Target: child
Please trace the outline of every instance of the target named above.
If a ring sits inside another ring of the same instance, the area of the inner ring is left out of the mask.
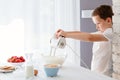
[[[111,6],[107,5],[102,5],[98,7],[93,11],[92,15],[92,19],[95,25],[96,25],[96,29],[99,31],[93,33],[89,33],[78,31],[65,31],[61,29],[57,30],[57,32],[55,34],[57,39],[60,36],[64,36],[66,38],[71,38],[84,41],[93,42],[94,42],[93,47],[93,55],[91,65],[91,70],[96,72],[101,73],[106,75],[111,76],[112,70],[112,55],[111,42],[113,37],[113,33],[112,26],[113,25],[112,20],[112,16],[114,15],[112,10]]]

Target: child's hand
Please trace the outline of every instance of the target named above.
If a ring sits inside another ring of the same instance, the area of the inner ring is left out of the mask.
[[[65,38],[65,33],[62,29],[58,29],[56,33],[55,32],[55,37],[58,38],[61,36],[64,36]]]

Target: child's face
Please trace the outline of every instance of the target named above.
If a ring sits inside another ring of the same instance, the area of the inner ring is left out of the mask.
[[[103,32],[108,28],[112,27],[112,25],[111,18],[108,18],[105,20],[101,18],[97,15],[98,16],[93,16],[92,19],[94,23],[95,25],[96,23],[96,29],[99,31]]]

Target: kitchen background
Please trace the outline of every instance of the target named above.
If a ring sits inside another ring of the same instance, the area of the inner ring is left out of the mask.
[[[5,53],[9,55],[17,54],[22,54],[24,50],[24,45],[26,50],[40,49],[40,52],[45,52],[43,51],[49,50],[49,49],[48,45],[46,48],[45,43],[49,42],[49,39],[55,30],[59,27],[66,30],[79,30],[80,28],[80,31],[91,32],[96,31],[95,26],[93,23],[91,18],[90,17],[86,18],[82,17],[82,11],[87,10],[92,10],[98,6],[102,4],[107,4],[112,5],[112,0],[90,0],[90,3],[89,0],[55,0],[57,1],[51,0],[25,0],[27,1],[21,0],[11,0],[13,1],[6,0],[0,0],[0,24],[3,26],[0,26],[1,33],[0,34],[1,40],[0,51],[1,53]],[[90,68],[92,56],[92,44],[93,43],[76,41],[77,42],[71,43],[70,43],[78,53],[78,54],[81,53],[80,56],[81,60],[79,61],[83,60],[89,67]],[[81,65],[85,67],[85,66],[81,61]],[[38,26],[45,26],[46,28],[40,27]],[[13,20],[13,22],[10,24],[8,23]],[[78,6],[80,2],[80,7],[75,5],[77,4]],[[9,24],[8,26],[4,26],[2,25],[7,25],[5,24]],[[79,42],[80,44],[80,51],[79,48]],[[74,40],[69,41],[72,42],[76,40]],[[7,56],[3,54],[0,54],[1,55]],[[17,22],[16,20],[14,21],[14,19],[17,19]],[[43,33],[46,31],[48,33]],[[80,13],[80,17],[79,19],[79,15]],[[52,17],[56,17],[55,19]],[[45,23],[43,22],[47,22],[47,24]],[[55,26],[54,28],[53,30],[53,26]],[[25,44],[24,44],[24,40],[25,40]],[[73,55],[71,55],[70,60],[72,56]],[[80,11],[78,11],[79,8]],[[4,36],[2,35],[3,33],[4,35]],[[14,25],[12,24],[15,23]],[[12,36],[7,36],[10,35]],[[44,48],[45,48],[45,50],[43,49]],[[80,18],[80,22],[79,20]],[[24,27],[25,25],[25,29]],[[51,28],[52,26],[52,30]],[[4,31],[3,29],[4,27]],[[14,46],[13,44],[14,42]],[[12,48],[11,46],[12,44]]]

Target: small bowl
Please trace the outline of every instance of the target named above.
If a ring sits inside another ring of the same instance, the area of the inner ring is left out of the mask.
[[[59,64],[48,64],[44,65],[44,70],[46,74],[47,77],[56,77],[60,67]]]

